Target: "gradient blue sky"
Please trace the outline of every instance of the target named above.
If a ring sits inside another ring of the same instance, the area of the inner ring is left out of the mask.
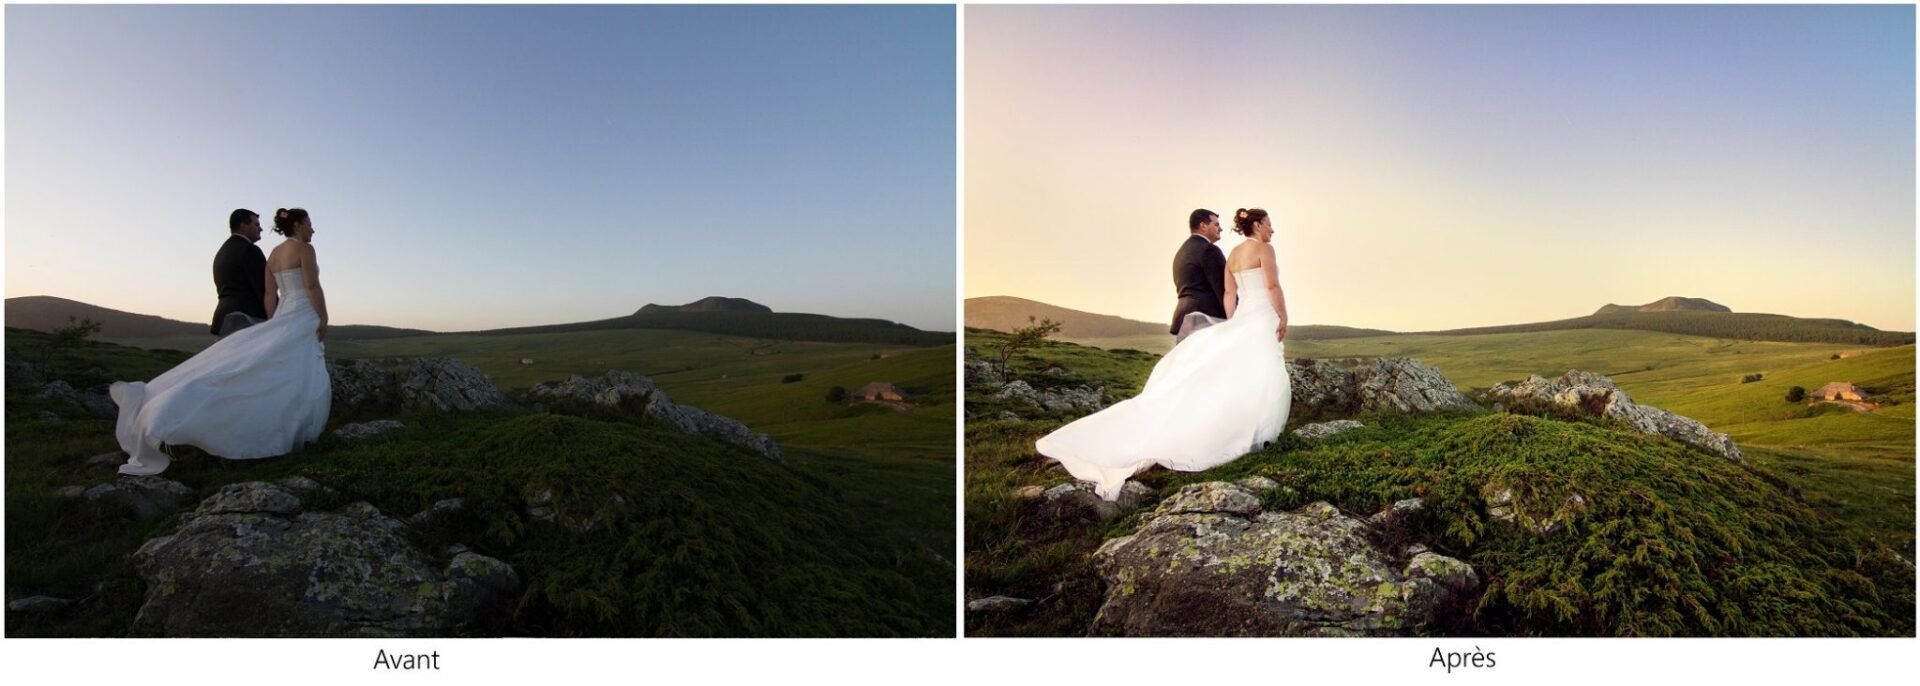
[[[712,294],[749,298],[780,310],[884,318],[927,329],[951,330],[954,322],[954,9],[947,6],[741,7],[250,7],[6,7],[6,296],[55,295],[125,310],[201,322],[215,304],[209,266],[231,209],[303,206],[311,213],[334,321],[454,330],[585,320],[626,314],[648,302],[679,304]]]
[[[1844,318],[1887,329],[1913,330],[1915,305],[1915,17],[1912,5],[1845,6],[972,6],[966,11],[966,296],[1012,295],[1157,323],[1175,304],[1167,267],[1192,208],[1263,207],[1275,213],[1282,282],[1294,321],[1411,331],[1549,320],[1588,314],[1605,303],[1641,304],[1669,295],[1707,297],[1741,311]]]

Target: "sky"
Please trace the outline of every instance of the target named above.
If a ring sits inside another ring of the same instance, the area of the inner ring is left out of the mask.
[[[1281,280],[1293,321],[1416,331],[1551,320],[1586,315],[1606,303],[1643,304],[1668,296],[1705,297],[1740,311],[1848,319],[1891,331],[1915,329],[1915,31],[1913,6],[1405,6],[969,7],[965,37],[965,296],[1009,295],[1151,322],[1165,321],[1175,302],[1170,265],[1192,209],[1265,208],[1274,215]]]
[[[782,311],[889,319],[928,330],[952,330],[955,319],[955,11],[945,6],[783,7],[473,7],[9,6],[6,11],[6,296],[51,295],[187,321],[205,321],[216,302],[209,268],[234,207],[260,211],[269,228],[262,250],[278,244],[269,219],[279,206],[311,211],[321,276],[334,322],[461,330],[588,320],[628,314],[647,303],[679,304],[714,295],[748,298]]]

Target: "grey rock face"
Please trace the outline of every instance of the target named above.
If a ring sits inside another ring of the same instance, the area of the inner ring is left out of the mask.
[[[1008,596],[998,595],[971,601],[966,605],[969,612],[995,614],[1007,612],[1028,605],[1032,601]]]
[[[1067,386],[1039,391],[1023,380],[1015,380],[1007,383],[991,396],[995,399],[1010,400],[1033,407],[1051,415],[1080,415],[1089,414],[1104,408],[1105,386]]]
[[[335,436],[349,440],[358,440],[368,438],[389,431],[406,427],[404,423],[394,420],[376,420],[372,421],[347,424],[339,427],[332,432]]]
[[[1256,635],[1401,635],[1441,619],[1440,613],[1453,601],[1467,597],[1479,587],[1478,575],[1465,563],[1425,551],[1406,559],[1377,547],[1367,535],[1368,524],[1321,502],[1289,512],[1262,512],[1257,496],[1236,484],[1212,482],[1190,485],[1165,500],[1134,534],[1109,540],[1094,554],[1096,569],[1107,585],[1106,599],[1094,621],[1095,634],[1225,636]]]
[[[91,393],[78,391],[64,380],[55,380],[42,385],[33,397],[68,404],[87,416],[101,418],[112,418],[118,416],[118,407],[105,393]]]
[[[1031,501],[1040,516],[1047,519],[1094,521],[1107,521],[1121,516],[1137,508],[1153,495],[1153,489],[1137,482],[1129,481],[1123,485],[1119,497],[1114,501],[1107,501],[1099,497],[1091,484],[1083,482],[1072,482],[1059,484],[1045,490]]]
[[[1308,358],[1301,358],[1287,362],[1287,368],[1291,390],[1291,400],[1290,411],[1297,416],[1314,416],[1351,414],[1355,407],[1352,372],[1327,361]]]
[[[1400,413],[1426,413],[1450,411],[1470,411],[1481,409],[1463,394],[1435,368],[1409,358],[1382,358],[1369,361],[1353,369],[1354,392],[1361,412],[1387,410]]]
[[[331,512],[307,511],[293,492],[277,484],[254,482],[228,485],[201,503],[174,533],[147,541],[134,555],[135,569],[149,589],[136,619],[137,630],[171,636],[271,637],[308,636],[444,636],[462,633],[518,586],[518,578],[504,562],[465,552],[441,564],[415,544],[406,524],[363,502]]]
[[[565,380],[538,384],[528,392],[533,397],[549,400],[591,403],[659,419],[686,433],[704,435],[747,448],[771,460],[784,461],[780,448],[769,436],[753,431],[739,421],[700,409],[676,404],[648,378],[625,371],[612,370],[595,379],[574,375]]]
[[[1489,484],[1482,487],[1481,494],[1487,505],[1487,514],[1491,519],[1516,525],[1539,535],[1548,535],[1559,531],[1576,518],[1585,508],[1585,498],[1578,494],[1572,494],[1556,506],[1546,509],[1518,502],[1512,488],[1504,485]]]
[[[400,358],[383,360],[327,360],[335,407],[393,406],[406,411],[421,410],[460,412],[510,408],[511,404],[480,370],[449,358]]]
[[[582,534],[598,531],[626,511],[629,501],[619,494],[611,494],[603,502],[580,505],[564,506],[557,502],[555,494],[551,488],[528,486],[523,492],[529,517],[537,521],[560,526],[574,533]]]
[[[1321,439],[1355,429],[1364,428],[1364,424],[1358,421],[1345,419],[1324,422],[1305,424],[1294,429],[1294,433],[1299,437],[1311,440]]]
[[[74,601],[67,599],[45,596],[32,596],[9,601],[7,605],[7,611],[10,615],[31,616],[42,616],[59,612],[71,607]]]
[[[1617,420],[1642,433],[1660,435],[1701,448],[1735,462],[1745,461],[1738,447],[1726,434],[1712,431],[1698,421],[1661,409],[1637,404],[1607,377],[1577,370],[1572,370],[1553,380],[1534,375],[1516,384],[1499,384],[1489,390],[1488,395],[1512,412],[1555,415],[1600,416]]]
[[[89,488],[81,494],[81,506],[88,516],[104,519],[130,519],[136,521],[144,521],[164,515],[178,509],[182,500],[192,494],[192,489],[180,483],[156,476],[124,476]]]

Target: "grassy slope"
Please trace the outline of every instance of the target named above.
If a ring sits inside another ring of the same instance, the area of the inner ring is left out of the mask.
[[[473,545],[509,560],[534,579],[511,624],[491,630],[540,635],[946,635],[952,603],[952,348],[911,348],[757,341],[683,332],[618,331],[517,337],[422,337],[383,342],[378,348],[340,341],[328,345],[331,355],[452,355],[480,366],[506,388],[616,367],[655,375],[677,400],[737,417],[781,440],[795,467],[781,468],[739,451],[632,421],[592,421],[562,416],[412,418],[423,426],[361,447],[326,441],[292,459],[240,464],[187,459],[168,474],[206,494],[222,483],[300,472],[401,515],[441,497],[467,497]],[[89,527],[47,496],[57,486],[105,481],[108,471],[83,472],[80,459],[115,448],[108,420],[40,422],[30,418],[45,407],[22,390],[8,390],[8,588],[81,595],[94,580],[109,581],[109,593],[87,613],[35,633],[108,636],[122,632],[140,593],[125,557],[142,540],[172,527],[166,521],[129,529]],[[604,502],[596,491],[614,487],[637,506],[615,532],[581,538],[526,524],[517,511],[520,487],[540,478],[574,490],[576,503]],[[184,353],[91,344],[59,363],[54,373],[90,385],[118,378],[149,378],[184,358]],[[910,413],[825,402],[825,388],[875,380],[927,391],[925,404]],[[9,331],[9,346],[31,350],[36,333]],[[650,553],[662,539],[682,548],[670,559]],[[807,372],[802,383],[780,384],[781,373]],[[778,354],[750,356],[754,347],[771,347]],[[530,354],[541,363],[523,367],[516,360]],[[103,378],[77,378],[99,365]]]
[[[1402,336],[1288,343],[1289,356],[1326,358],[1408,356],[1436,366],[1461,388],[1482,388],[1535,373],[1550,377],[1576,368],[1609,375],[1637,401],[1692,417],[1734,438],[1759,466],[1790,476],[1812,498],[1844,521],[1897,549],[1914,549],[1915,491],[1914,345],[1878,349],[1834,344],[1731,341],[1643,331],[1588,330],[1466,336]],[[1798,385],[1810,391],[1835,380],[1852,381],[1898,403],[1864,414],[1833,406],[1813,408],[1783,400],[1788,387]],[[1741,384],[1742,375],[1764,373],[1762,381]],[[1860,354],[1833,361],[1831,356],[1851,350]]]
[[[1197,475],[1151,470],[1141,478],[1164,491],[1181,483],[1262,473],[1293,487],[1300,494],[1269,505],[1286,508],[1317,498],[1363,514],[1396,499],[1424,492],[1436,507],[1410,534],[1475,564],[1493,583],[1468,624],[1441,629],[1450,633],[1585,635],[1827,635],[1912,634],[1912,569],[1854,533],[1881,531],[1898,517],[1863,524],[1819,497],[1796,501],[1794,487],[1813,493],[1831,485],[1775,470],[1762,458],[1754,471],[1706,458],[1674,443],[1591,425],[1495,415],[1483,417],[1371,418],[1372,428],[1315,446],[1288,438],[1262,452]],[[1134,526],[1134,518],[1085,529],[1026,519],[1011,494],[1018,486],[1057,484],[1066,476],[1031,451],[1032,441],[1061,424],[1058,420],[977,420],[968,421],[966,467],[967,584],[970,597],[1000,593],[1038,600],[1032,610],[993,620],[969,619],[971,635],[1071,635],[1084,632],[1104,593],[1086,557],[1099,542]],[[1529,501],[1555,503],[1577,490],[1594,506],[1567,535],[1542,539],[1515,535],[1481,521],[1478,487],[1494,478],[1514,483]],[[1018,365],[1036,371],[1042,360],[1061,363],[1079,376],[1108,382],[1117,398],[1134,394],[1156,357],[1054,343]],[[1903,476],[1874,474],[1837,484],[1849,496],[1874,488],[1911,489],[1911,453]],[[1911,490],[1879,501],[1905,508],[1904,551],[1911,556]],[[997,402],[970,394],[969,413],[981,418],[998,415]],[[989,345],[996,336],[969,334],[969,346]]]

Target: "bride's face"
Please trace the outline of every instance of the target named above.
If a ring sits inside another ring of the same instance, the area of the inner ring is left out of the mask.
[[[296,228],[296,237],[303,242],[311,243],[315,231],[310,220],[303,223]]]
[[[1255,237],[1264,242],[1269,242],[1273,234],[1270,217],[1264,218],[1255,224]]]

